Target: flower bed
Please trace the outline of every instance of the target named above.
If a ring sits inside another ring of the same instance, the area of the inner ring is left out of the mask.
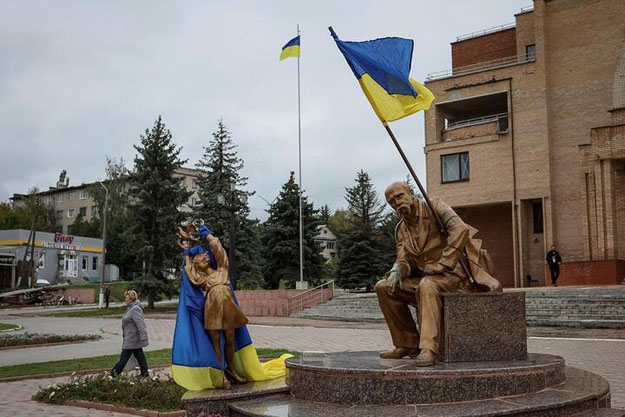
[[[169,375],[163,373],[144,378],[140,377],[126,376],[113,377],[107,374],[94,375],[83,377],[72,376],[67,384],[55,384],[41,389],[33,398],[39,401],[57,404],[62,404],[67,401],[78,400],[112,404],[117,406],[153,410],[161,412],[178,411],[184,408],[181,398],[185,390],[174,382]]]
[[[54,343],[66,343],[90,341],[98,340],[102,336],[94,335],[60,335],[48,334],[26,333],[13,335],[0,335],[0,349],[6,348],[35,345]]]

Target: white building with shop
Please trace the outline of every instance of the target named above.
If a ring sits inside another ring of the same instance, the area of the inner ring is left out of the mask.
[[[78,283],[99,282],[102,276],[103,243],[101,239],[62,234],[62,233],[35,232],[34,257],[37,279],[44,279],[51,284],[60,283]],[[27,285],[25,276],[19,283],[20,274],[18,263],[23,260],[29,241],[30,230],[15,229],[11,230],[0,230],[0,257],[4,260],[0,266],[5,271],[0,271],[0,275],[4,277],[2,285],[6,289],[10,275],[10,289]],[[118,279],[119,273],[118,268],[114,265],[107,265],[105,281],[114,281]],[[26,261],[30,261],[29,255]],[[11,272],[6,268],[12,268]]]

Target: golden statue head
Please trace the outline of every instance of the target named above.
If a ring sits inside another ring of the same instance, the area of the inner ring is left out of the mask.
[[[413,214],[415,197],[414,192],[406,182],[401,181],[397,181],[388,186],[385,191],[385,197],[387,202],[395,211],[399,217],[405,217]]]

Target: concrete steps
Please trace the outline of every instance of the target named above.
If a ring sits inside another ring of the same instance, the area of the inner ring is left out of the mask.
[[[590,328],[625,328],[625,288],[616,287],[598,288],[551,288],[543,290],[535,289],[526,291],[526,318],[529,326],[556,326]],[[356,294],[342,293],[329,302],[315,307],[298,312],[295,317],[312,319],[366,322],[384,322],[375,294]]]

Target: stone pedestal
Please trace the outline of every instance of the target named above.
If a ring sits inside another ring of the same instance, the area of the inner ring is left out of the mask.
[[[526,360],[527,352],[526,325],[525,320],[525,295],[522,291],[514,293],[447,293],[442,295],[443,311],[439,360],[446,362],[505,361]]]

